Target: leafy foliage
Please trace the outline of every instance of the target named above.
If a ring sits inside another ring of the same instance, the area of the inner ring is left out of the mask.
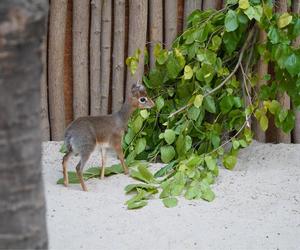
[[[161,161],[168,164],[153,175],[142,168],[132,171],[132,176],[146,183],[125,188],[136,192],[135,196],[127,202],[129,208],[137,208],[145,206],[149,198],[155,193],[160,192],[159,196],[166,207],[176,206],[177,202],[176,196],[182,195],[187,199],[202,199],[211,202],[215,196],[210,186],[218,175],[218,165],[219,159],[227,169],[233,169],[236,164],[239,149],[247,147],[252,142],[252,133],[248,126],[250,117],[254,115],[263,129],[268,129],[269,116],[274,116],[276,126],[286,132],[293,130],[295,117],[292,110],[285,110],[275,97],[286,93],[290,96],[294,107],[300,107],[300,50],[291,46],[292,42],[300,33],[300,19],[298,15],[285,13],[281,14],[273,13],[272,1],[248,0],[228,0],[226,8],[219,10],[194,11],[188,18],[188,28],[173,42],[172,49],[168,51],[158,44],[155,48],[156,65],[143,76],[143,81],[151,96],[155,97],[156,106],[145,115],[145,111],[138,111],[134,113],[123,141],[123,147],[128,161],[136,160]],[[268,74],[262,79],[258,79],[253,68],[260,56],[267,62],[273,62],[275,74],[272,78]],[[268,39],[262,44],[257,43],[258,27],[266,31]],[[258,80],[266,83],[258,90],[256,84]],[[247,96],[251,89],[254,97]]]

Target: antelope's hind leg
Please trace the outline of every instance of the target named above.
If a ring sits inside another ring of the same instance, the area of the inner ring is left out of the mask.
[[[85,185],[82,173],[85,165],[94,149],[94,146],[92,146],[88,145],[84,147],[84,151],[80,153],[80,158],[81,156],[80,162],[77,164],[76,169],[77,175],[78,177],[83,190],[86,191],[88,191],[86,185]]]
[[[72,151],[67,152],[65,155],[64,155],[62,163],[63,169],[64,182],[64,186],[66,186],[67,187],[69,183],[68,175],[67,170],[67,164],[68,160],[70,157],[72,153]]]
[[[106,156],[106,148],[102,147],[104,148],[101,148],[101,163],[102,167],[101,165],[101,170],[100,179],[104,179],[105,173]]]

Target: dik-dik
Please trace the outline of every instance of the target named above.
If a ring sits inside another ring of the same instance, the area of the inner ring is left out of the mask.
[[[69,183],[67,171],[67,161],[72,154],[80,156],[80,161],[76,167],[76,171],[83,190],[87,192],[87,189],[83,179],[82,173],[83,169],[91,154],[95,150],[96,146],[100,146],[101,150],[102,162],[101,179],[104,179],[105,159],[105,147],[112,147],[116,152],[123,168],[125,174],[128,174],[128,168],[125,162],[121,144],[123,133],[127,126],[128,121],[133,111],[138,108],[150,108],[154,106],[153,101],[149,98],[143,85],[138,84],[134,84],[131,89],[131,94],[127,99],[119,111],[110,115],[82,117],[75,120],[68,126],[65,132],[65,137],[64,141],[67,149],[67,152],[63,158],[62,166],[63,165],[64,184],[66,187]]]

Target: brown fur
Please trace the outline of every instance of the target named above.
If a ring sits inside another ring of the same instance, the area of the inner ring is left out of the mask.
[[[65,135],[65,143],[68,150],[63,159],[63,163],[64,183],[66,187],[68,185],[67,162],[71,154],[74,153],[75,155],[79,154],[81,159],[76,168],[77,173],[83,190],[87,192],[87,189],[82,176],[83,169],[91,154],[97,145],[103,146],[107,145],[114,148],[122,165],[125,174],[128,174],[128,169],[125,162],[121,144],[123,134],[127,126],[128,121],[133,111],[138,108],[150,108],[154,106],[153,101],[148,97],[144,86],[137,84],[133,84],[131,91],[131,97],[128,98],[123,105],[120,111],[117,112],[110,115],[81,117],[72,122],[66,130]],[[102,150],[102,164],[101,178],[104,178],[105,156],[103,148]],[[146,98],[146,100],[143,104],[141,98]]]

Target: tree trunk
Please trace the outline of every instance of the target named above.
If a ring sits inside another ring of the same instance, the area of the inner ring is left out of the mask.
[[[65,119],[64,96],[64,54],[65,32],[66,20],[67,4],[67,0],[52,0],[50,8],[49,36],[48,61],[48,76],[49,98],[50,118],[51,134],[52,140],[62,140],[65,127]]]
[[[295,121],[295,127],[293,133],[293,142],[296,143],[300,143],[300,112],[296,110],[295,111],[296,118]],[[293,12],[300,14],[300,5],[299,0],[294,0],[293,3]],[[298,48],[300,45],[300,37],[298,37],[294,42],[294,46]]]
[[[291,141],[291,135],[289,134],[284,133],[281,129],[277,129],[277,138],[279,143],[290,143]],[[290,109],[290,99],[286,92],[285,93],[278,97],[278,100],[282,106],[286,109]],[[287,0],[279,0],[278,2],[277,0],[278,7],[277,11],[280,13],[288,12],[287,11]]]
[[[102,24],[101,29],[102,29],[101,44],[101,81],[100,88],[101,92],[100,107],[100,114],[104,115],[108,113],[109,93],[111,66],[111,42],[112,20],[112,0],[103,0],[102,20]]]
[[[41,114],[40,112],[41,120],[41,126],[42,140],[45,141],[51,140],[50,139],[49,116],[48,115],[48,97],[47,88],[48,90],[47,83],[47,35],[46,33],[44,39],[43,37],[42,48],[42,59],[43,69],[40,83],[41,95]]]
[[[1,70],[0,81],[0,171],[0,249],[47,249],[46,211],[40,161],[41,157],[40,104],[40,84],[42,68],[42,64],[40,46],[46,31],[46,25],[48,1],[14,0],[0,0],[0,66]]]
[[[135,75],[132,76],[129,69],[127,69],[126,94],[128,97],[131,87],[133,83],[138,81],[142,82],[142,77],[144,70],[144,51],[146,42],[147,26],[147,0],[138,0],[140,1],[133,0],[129,0],[129,29],[128,52],[128,56],[132,56],[137,49],[141,49],[141,54],[140,54],[138,67],[136,71]]]
[[[178,0],[165,0],[164,13],[164,23],[165,27],[164,29],[164,33],[165,41],[164,39],[165,47],[168,49],[170,49],[172,43],[175,39],[177,35],[177,16],[178,12],[177,8],[178,4]]]
[[[124,56],[125,42],[125,0],[114,0],[114,28],[113,51],[113,69],[112,67],[113,72],[112,77],[113,77],[112,82],[112,111],[118,111],[121,107],[123,103],[124,91],[124,68],[125,54]]]
[[[150,32],[150,67],[153,68],[155,64],[154,49],[155,45],[158,43],[162,44],[163,40],[163,2],[160,0],[149,0],[149,18],[150,22],[149,26]]]
[[[65,112],[65,116],[66,126],[71,122],[73,121],[73,66],[72,45],[72,41],[73,37],[72,32],[72,26],[73,4],[73,0],[68,0],[67,9],[66,25],[65,38],[64,60],[64,96]]]
[[[73,3],[73,103],[74,117],[75,119],[79,117],[88,115],[89,107],[88,105],[89,101],[89,71],[88,66],[89,32],[89,14],[90,10],[89,6],[90,0],[74,0]]]
[[[222,0],[203,0],[202,8],[203,10],[210,9],[217,9],[217,10],[221,8],[222,6]]]
[[[102,0],[91,0],[91,28],[90,37],[91,35],[90,42],[90,107],[91,115],[100,115],[100,101],[101,97],[100,93],[100,64],[101,52],[100,54],[101,48],[101,20]]]
[[[184,27],[187,27],[187,19],[189,15],[193,11],[196,9],[201,9],[202,5],[202,0],[185,0],[184,7]]]
[[[260,91],[259,90],[264,83],[264,77],[268,72],[268,64],[264,62],[262,57],[261,57],[257,64],[256,69],[257,70],[258,82],[256,87],[256,91]],[[254,138],[258,141],[262,142],[266,142],[266,136],[265,132],[261,130],[259,123],[256,119],[253,119],[252,128],[254,132]],[[264,43],[266,41],[267,37],[267,36],[265,32],[266,31],[260,30],[259,35],[259,41],[260,43]],[[262,104],[260,103],[259,105],[261,106]]]

